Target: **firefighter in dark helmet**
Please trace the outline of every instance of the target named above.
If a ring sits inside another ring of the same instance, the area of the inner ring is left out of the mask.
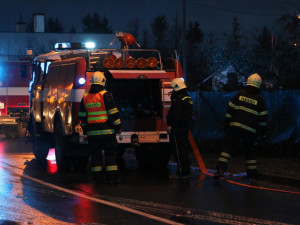
[[[247,175],[250,181],[255,181],[257,173],[257,161],[255,151],[255,143],[257,137],[264,139],[266,138],[267,116],[267,112],[264,99],[260,91],[260,87],[262,80],[260,76],[256,73],[249,76],[247,80],[247,86],[239,91],[232,99],[229,103],[223,126],[223,128],[227,131],[226,138],[227,142],[224,149],[219,156],[216,168],[217,172],[214,174],[214,178],[218,179],[223,176],[233,151],[239,147],[243,148],[245,152]]]
[[[170,176],[170,178],[182,178],[182,179],[190,177],[190,170],[189,147],[188,137],[189,129],[189,124],[192,113],[193,103],[192,98],[188,95],[187,90],[187,86],[181,78],[176,78],[172,80],[170,85],[173,89],[171,97],[172,104],[168,113],[167,118],[168,131],[170,135],[170,137],[172,152],[178,164],[178,168],[176,174]]]
[[[111,93],[105,90],[106,79],[103,72],[96,71],[91,78],[91,87],[89,91],[85,93],[80,104],[79,116],[84,135],[87,135],[88,144],[92,151],[91,160],[91,170],[93,177],[95,183],[101,183],[103,178],[104,173],[105,173],[108,183],[118,183],[118,169],[116,161],[117,147],[118,144],[115,135],[120,131],[121,123],[118,110],[115,105]],[[102,149],[104,152],[105,160],[102,159]]]

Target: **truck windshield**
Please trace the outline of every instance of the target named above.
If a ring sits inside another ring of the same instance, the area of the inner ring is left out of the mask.
[[[124,120],[141,119],[156,119],[161,118],[161,91],[160,80],[152,80],[148,79],[142,80],[124,80],[126,79],[117,80],[115,79],[111,85],[111,91],[113,94],[115,103],[118,108],[120,112],[120,118]]]

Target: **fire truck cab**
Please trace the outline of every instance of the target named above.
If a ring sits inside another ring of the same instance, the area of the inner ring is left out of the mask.
[[[88,48],[88,45],[80,43],[57,43],[54,51],[35,57],[33,64],[33,70],[29,90],[30,112],[30,131],[32,135],[33,153],[37,159],[45,160],[50,147],[54,147],[58,168],[68,166],[73,157],[78,156],[86,162],[89,154],[88,145],[84,140],[78,117],[79,105],[84,93],[89,90],[91,76],[96,71],[103,71],[107,79],[106,89],[112,92],[115,103],[119,110],[122,123],[122,131],[117,137],[120,147],[120,153],[125,147],[134,146],[138,163],[141,167],[157,163],[167,165],[169,158],[169,151],[167,146],[169,142],[169,137],[167,133],[166,116],[171,103],[169,94],[172,90],[169,85],[173,78],[182,76],[181,66],[176,58],[162,58],[158,50],[150,49],[131,49],[127,48],[115,49],[100,49]]]

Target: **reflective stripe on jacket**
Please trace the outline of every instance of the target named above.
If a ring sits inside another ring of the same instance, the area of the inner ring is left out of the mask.
[[[104,123],[107,121],[108,117],[108,113],[105,106],[103,96],[107,91],[103,90],[103,91],[96,93],[85,93],[83,99],[85,108],[87,112],[87,122],[88,124],[97,123]]]
[[[113,98],[111,93],[105,90],[103,86],[99,85],[92,84],[90,89],[88,93],[85,93],[81,101],[78,115],[81,122],[81,126],[83,130],[83,134],[91,138],[104,137],[114,135],[121,127],[121,122],[119,117],[119,113],[114,103]]]
[[[247,86],[247,87],[239,91],[231,100],[228,104],[227,112],[225,116],[231,127],[237,128],[255,135],[260,128],[264,133],[267,125],[267,111],[264,99],[260,92],[257,88],[251,86]]]

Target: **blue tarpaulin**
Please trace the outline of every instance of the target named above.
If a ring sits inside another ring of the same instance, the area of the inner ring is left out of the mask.
[[[288,140],[293,140],[294,143],[300,143],[300,90],[280,90],[278,91],[263,91],[262,93],[265,99],[268,112],[268,141],[271,143],[276,143]],[[200,91],[196,92],[189,92],[194,102],[194,118],[193,135],[198,141],[213,140],[224,138],[224,133],[221,128],[222,123],[227,109],[227,105],[236,92],[213,92]]]

